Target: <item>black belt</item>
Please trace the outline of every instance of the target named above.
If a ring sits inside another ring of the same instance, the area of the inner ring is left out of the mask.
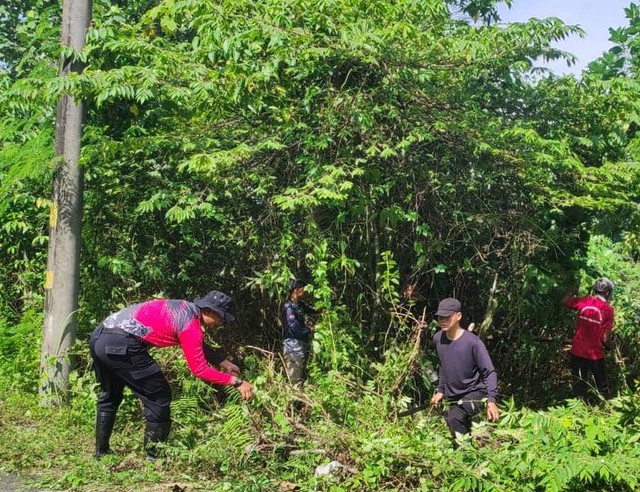
[[[126,336],[130,336],[134,337],[130,333],[116,326],[115,327],[111,327],[101,326],[100,329],[100,333],[107,333],[120,334]]]

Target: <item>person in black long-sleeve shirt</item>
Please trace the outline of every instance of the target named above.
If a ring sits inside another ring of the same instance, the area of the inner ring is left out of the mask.
[[[309,355],[311,334],[314,326],[306,324],[305,314],[317,314],[314,309],[302,302],[302,297],[304,296],[306,283],[298,278],[291,281],[288,301],[284,304],[282,313],[283,333],[283,356],[290,382],[295,385],[301,384],[305,380],[306,366]]]
[[[438,390],[431,400],[432,405],[437,405],[444,398],[451,403],[447,417],[447,423],[450,430],[456,447],[456,439],[459,434],[469,434],[471,427],[471,419],[483,409],[483,400],[487,400],[487,418],[491,421],[497,421],[499,414],[497,403],[497,375],[486,348],[479,338],[461,327],[462,307],[458,299],[448,298],[440,302],[436,315],[441,329],[433,338],[440,362],[440,373]]]

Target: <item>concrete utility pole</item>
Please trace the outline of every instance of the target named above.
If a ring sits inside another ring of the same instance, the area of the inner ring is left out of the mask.
[[[59,160],[53,183],[47,269],[45,283],[45,305],[41,368],[40,400],[43,405],[59,405],[66,402],[70,367],[69,350],[75,341],[77,320],[79,281],[79,263],[81,239],[83,196],[83,172],[78,166],[83,123],[85,110],[81,101],[75,102],[70,95],[63,95],[58,103],[56,120],[55,151]],[[62,25],[61,44],[80,52],[84,47],[86,34],[91,21],[92,0],[64,0]],[[60,63],[59,76],[63,77],[72,72],[82,73],[83,65],[63,56]]]

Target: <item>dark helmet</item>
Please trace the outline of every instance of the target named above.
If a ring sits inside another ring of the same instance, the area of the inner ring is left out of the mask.
[[[593,287],[593,291],[597,294],[602,295],[605,299],[609,300],[611,298],[615,285],[612,281],[605,277],[602,277],[595,281]]]

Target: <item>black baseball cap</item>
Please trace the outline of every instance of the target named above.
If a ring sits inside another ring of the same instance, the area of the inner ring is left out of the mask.
[[[462,311],[462,307],[461,303],[457,299],[451,298],[447,298],[440,301],[436,315],[442,317],[447,317],[455,313]]]
[[[235,306],[233,300],[227,295],[221,292],[213,290],[209,292],[206,296],[197,299],[193,301],[195,305],[201,309],[208,308],[223,316],[226,322],[231,322],[235,320]]]
[[[289,290],[291,292],[297,288],[305,287],[307,284],[304,280],[296,278],[297,279],[293,279],[290,281]]]

